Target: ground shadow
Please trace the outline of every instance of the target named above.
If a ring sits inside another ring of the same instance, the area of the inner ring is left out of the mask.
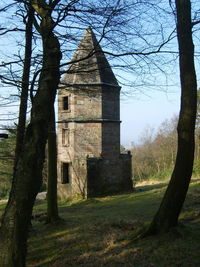
[[[168,183],[166,182],[164,183],[162,182],[160,183],[148,185],[143,185],[135,186],[135,188],[134,192],[137,192],[135,193],[139,192],[152,190],[156,189],[160,189],[168,185]]]

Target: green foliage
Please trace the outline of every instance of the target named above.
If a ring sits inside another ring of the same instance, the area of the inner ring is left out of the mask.
[[[177,124],[177,117],[175,117],[170,120],[165,120],[160,126],[156,132],[154,130],[147,128],[141,138],[141,143],[139,146],[135,146],[132,151],[133,155],[133,163],[134,177],[136,181],[141,181],[151,179],[153,178],[158,179],[166,179],[171,175],[170,172],[175,161],[177,142],[176,126]]]
[[[173,166],[171,167],[170,167],[166,169],[162,170],[151,177],[151,181],[152,179],[155,180],[153,179],[158,180],[165,180],[170,178],[173,170]]]
[[[196,160],[194,161],[193,172],[193,177],[200,177],[200,160]]]
[[[9,135],[8,139],[0,139],[0,199],[3,199],[8,198],[11,186],[12,176],[13,172],[14,154],[16,138],[16,128],[15,126],[13,127],[6,128],[6,129]],[[46,168],[47,168],[46,164],[46,160],[44,164],[43,175],[44,182],[39,192],[46,191],[47,187],[46,182],[47,184],[46,171],[47,173]]]
[[[8,198],[10,190],[10,183],[6,182],[2,183],[4,182],[1,182],[0,193],[0,199],[3,199]]]
[[[154,131],[148,128],[142,136],[140,145],[134,147],[132,151],[133,157],[132,156],[133,163],[132,161],[134,176],[134,180],[137,184],[137,182],[147,181],[151,179],[160,180],[164,180],[170,178],[174,167],[176,155],[177,139],[176,127],[177,121],[177,117],[175,117],[170,120],[167,120],[162,123],[156,132],[152,133]],[[198,90],[198,103],[196,128],[195,137],[196,146],[195,153],[195,157],[193,171],[193,177],[200,177],[200,123],[199,116],[200,103],[199,98],[200,94],[200,90]]]
[[[14,153],[15,146],[16,130],[11,128],[12,129],[8,129],[9,134],[9,138],[7,139],[0,139],[0,199],[7,198],[10,190],[11,185],[12,173],[13,169]]]

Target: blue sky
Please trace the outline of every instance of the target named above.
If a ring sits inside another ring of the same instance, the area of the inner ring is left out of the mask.
[[[151,92],[151,97],[147,97],[143,95],[132,96],[127,99],[121,99],[121,121],[122,119],[121,128],[121,145],[129,146],[132,140],[135,144],[139,143],[139,139],[141,136],[143,131],[148,127],[152,127],[156,129],[164,120],[172,118],[174,114],[178,114],[180,107],[180,92],[179,88],[175,88],[173,93],[156,92],[154,91]]]
[[[175,81],[172,85],[176,84],[176,88],[175,86],[172,92],[167,93],[159,91],[148,91],[149,97],[144,96],[142,93],[130,96],[126,98],[122,97],[121,102],[121,143],[124,145],[129,145],[131,141],[138,143],[139,138],[146,127],[152,127],[157,128],[165,119],[169,119],[175,114],[179,114],[180,98],[180,91],[179,86],[175,83],[179,82],[178,65],[176,61],[175,68],[176,69],[172,69],[172,73],[176,75]],[[1,47],[3,48],[4,54],[1,55],[1,57],[5,56],[7,60],[9,60],[8,56],[12,56],[16,42],[15,37],[12,33],[13,42],[11,42],[9,38],[6,43],[6,36],[0,40]],[[135,70],[135,77],[133,77],[133,84],[135,81],[139,83],[138,79],[143,72],[139,69],[137,64],[134,70]],[[155,67],[151,71],[154,76],[151,81],[152,84],[155,78],[155,89],[156,85],[157,76],[160,77],[160,73],[158,74],[155,73]],[[166,50],[172,51],[175,46],[176,48],[176,37],[172,43],[171,47],[167,45]],[[171,30],[171,24],[166,24],[169,21],[163,17],[162,19],[165,27],[168,25],[170,32]],[[1,94],[5,93],[9,89],[1,88]],[[134,41],[134,45],[137,45],[138,43],[135,36]],[[198,48],[199,45],[199,39],[196,39],[196,44]],[[145,29],[149,27],[152,24],[145,24]],[[171,23],[174,24],[173,17],[170,16]],[[143,12],[142,15],[145,17],[149,15]],[[138,61],[142,68],[143,66],[142,61]],[[167,82],[165,83],[165,79],[163,79],[163,83],[167,86]],[[6,19],[7,23],[11,21]],[[162,67],[162,62],[156,61],[161,64]],[[16,107],[12,107],[11,109],[16,109]],[[125,72],[120,75],[124,76]],[[138,58],[135,58],[137,63]],[[10,47],[12,43],[13,47]],[[132,64],[132,61],[128,62]],[[157,84],[161,84],[158,81]],[[1,110],[1,115],[3,112]],[[168,82],[171,84],[171,81]],[[152,39],[155,41],[156,39]],[[8,51],[12,51],[11,53]]]

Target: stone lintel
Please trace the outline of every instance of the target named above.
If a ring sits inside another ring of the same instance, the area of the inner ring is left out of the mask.
[[[119,120],[103,119],[67,119],[65,120],[57,121],[57,123],[65,123],[69,122],[84,123],[121,123],[121,121]]]
[[[61,83],[61,85],[59,85],[59,90],[62,89],[66,89],[66,87],[77,87],[81,86],[79,87],[86,86],[106,86],[113,87],[121,89],[121,86],[115,84],[100,82],[102,83]]]

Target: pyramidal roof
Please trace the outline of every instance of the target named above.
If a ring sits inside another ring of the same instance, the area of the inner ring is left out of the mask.
[[[103,84],[107,84],[115,86],[119,86],[116,78],[100,46],[99,42],[98,42],[94,33],[90,27],[87,28],[79,45],[72,59],[72,63],[69,68],[62,81],[63,83],[72,84],[99,84],[99,83]]]

